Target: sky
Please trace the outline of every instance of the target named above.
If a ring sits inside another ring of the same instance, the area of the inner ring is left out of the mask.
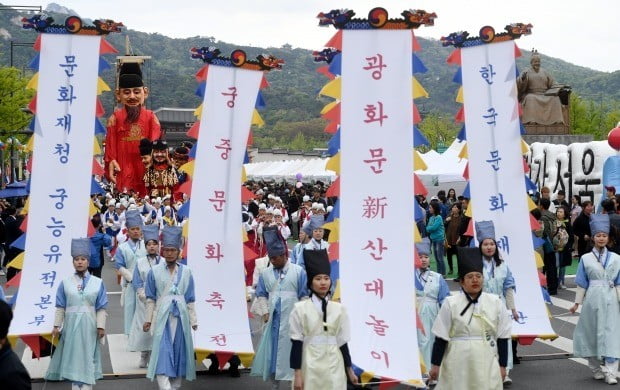
[[[178,38],[198,36],[213,37],[226,43],[263,47],[279,47],[287,43],[304,49],[321,49],[336,31],[333,27],[319,27],[316,15],[321,11],[345,8],[354,10],[357,17],[366,18],[369,10],[378,6],[386,8],[390,16],[398,18],[403,10],[413,8],[435,12],[438,16],[433,27],[421,27],[416,32],[417,36],[437,39],[452,32],[465,30],[476,37],[480,28],[486,25],[493,26],[498,33],[505,25],[516,22],[533,23],[533,34],[517,40],[519,47],[528,50],[535,48],[542,54],[559,58],[577,65],[607,72],[620,71],[620,29],[617,21],[620,8],[620,0],[520,0],[516,1],[494,0],[418,0],[414,1],[394,0],[385,1],[353,0],[270,0],[266,1],[248,0],[149,0],[56,0],[58,4],[72,9],[85,18],[107,18],[122,22],[131,29]],[[47,3],[36,4],[33,0],[0,0],[9,5],[40,5],[46,7]]]

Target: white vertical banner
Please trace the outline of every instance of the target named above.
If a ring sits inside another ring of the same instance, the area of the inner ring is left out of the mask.
[[[516,307],[520,317],[518,321],[513,321],[512,335],[529,336],[549,336],[555,334],[551,327],[542,294],[536,267],[524,175],[519,116],[517,108],[515,61],[515,44],[513,40],[500,43],[487,44],[461,49],[461,66],[469,167],[469,175],[474,221],[493,220],[495,227],[495,234],[502,257],[510,267],[516,281]]]
[[[340,193],[340,281],[342,302],[347,307],[351,324],[351,340],[349,344],[353,363],[378,377],[406,380],[421,378],[417,344],[415,311],[413,219],[414,214],[413,159],[412,30],[342,30],[341,154]]]
[[[72,238],[86,237],[89,220],[89,206],[92,175],[95,114],[101,37],[69,34],[41,34],[37,96],[37,106],[29,203],[28,223],[25,248],[25,254],[15,312],[9,334],[20,335],[50,333],[53,327],[56,293],[59,283],[73,272],[70,244]]]
[[[236,68],[209,65],[195,160],[190,209],[188,247],[188,264],[193,271],[196,285],[196,308],[199,324],[195,340],[195,348],[204,350],[243,353],[253,353],[247,310],[243,260],[243,249],[240,208],[241,202],[241,180],[243,163],[252,116],[264,72]]]

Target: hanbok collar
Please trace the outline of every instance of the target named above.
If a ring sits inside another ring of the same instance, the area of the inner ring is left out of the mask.
[[[594,248],[592,249],[592,253],[598,262],[605,268],[608,262],[610,255],[610,253],[607,247],[603,247],[601,252],[600,250],[600,252]]]

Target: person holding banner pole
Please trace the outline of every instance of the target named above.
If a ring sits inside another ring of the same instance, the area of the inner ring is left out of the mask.
[[[89,390],[102,375],[100,343],[105,334],[107,297],[105,287],[101,279],[91,275],[87,270],[91,253],[91,244],[88,238],[72,239],[71,246],[71,252],[75,273],[59,284],[56,296],[56,309],[52,339],[60,339],[45,376],[45,380],[72,380],[72,390]]]
[[[152,224],[143,226],[143,233],[147,254],[145,257],[138,259],[134,268],[132,283],[133,288],[136,292],[137,298],[133,321],[128,340],[128,349],[131,351],[141,351],[141,356],[139,366],[141,368],[147,367],[152,348],[153,338],[151,334],[143,331],[143,325],[146,320],[146,301],[145,284],[149,271],[160,263],[161,257],[159,254],[159,226]]]
[[[518,320],[519,316],[516,310],[514,294],[515,296],[516,286],[515,281],[509,268],[501,258],[495,238],[495,230],[493,221],[479,221],[475,223],[476,236],[480,244],[479,248],[483,261],[483,268],[484,280],[483,291],[497,295],[502,301],[514,320]],[[512,344],[508,345],[508,364],[506,368],[506,375],[504,379],[504,384],[511,384],[512,380],[508,375],[513,366]]]
[[[190,268],[177,262],[182,246],[182,228],[178,226],[166,226],[162,232],[162,251],[165,261],[153,267],[148,273],[145,286],[146,302],[146,312],[143,332],[153,331],[153,347],[148,365],[147,378],[152,380],[156,378],[160,390],[171,390],[180,388],[183,377],[191,381],[195,379],[196,375],[193,338],[190,330],[197,330],[197,318],[194,304],[195,300],[195,292],[194,281]]]
[[[339,389],[343,390],[347,388],[347,376],[353,384],[357,384],[358,379],[353,371],[351,359],[347,343],[350,338],[350,325],[346,310],[341,303],[329,300],[332,282],[330,277],[331,269],[328,255],[326,250],[306,251],[305,261],[308,278],[308,287],[310,291],[310,298],[296,303],[289,318],[290,334],[292,345],[290,356],[290,366],[295,371],[293,389],[297,390],[308,389]]]
[[[450,295],[449,287],[444,279],[440,274],[429,269],[431,244],[429,239],[425,237],[421,242],[415,244],[416,250],[421,263],[420,268],[415,270],[416,302],[417,311],[423,326],[423,330],[417,329],[418,341],[418,345],[425,365],[427,369],[431,367],[431,354],[434,341],[434,337],[431,330],[438,313],[439,309],[446,297]]]
[[[129,335],[136,307],[136,293],[131,283],[133,279],[135,265],[137,260],[147,255],[144,243],[142,239],[142,232],[143,220],[138,210],[128,210],[125,215],[128,234],[129,239],[118,246],[115,256],[115,266],[122,277],[121,284],[123,288],[121,299],[121,304],[124,309],[124,334]]]
[[[458,270],[462,293],[447,297],[440,309],[432,330],[435,337],[431,358],[432,366],[429,374],[430,380],[438,380],[435,390],[472,389],[499,390],[503,388],[502,380],[506,375],[509,339],[511,335],[511,321],[505,313],[505,305],[497,295],[483,292],[484,278],[482,259],[478,248],[458,248]]]
[[[592,251],[583,255],[580,260],[575,280],[577,287],[575,302],[569,312],[575,313],[579,305],[583,305],[573,337],[574,356],[587,358],[589,366],[592,370],[594,379],[600,380],[604,379],[607,384],[617,384],[618,366],[620,355],[620,339],[618,332],[620,325],[620,256],[614,253],[607,248],[609,241],[610,222],[608,214],[591,214],[590,219],[590,230],[593,236],[594,244]],[[603,358],[604,365],[600,366]]]
[[[254,305],[254,312],[262,317],[266,325],[252,365],[251,375],[260,376],[265,380],[272,379],[272,389],[278,389],[281,381],[293,381],[293,371],[290,367],[291,339],[289,333],[289,316],[295,303],[300,300],[308,297],[307,282],[307,277],[305,269],[288,261],[288,249],[276,226],[265,227],[263,232],[264,240],[266,244],[271,265],[264,269],[260,275],[256,291],[256,301]]]

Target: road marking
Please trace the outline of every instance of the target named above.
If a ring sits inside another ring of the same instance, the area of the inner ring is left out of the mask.
[[[109,348],[110,358],[112,366],[112,370],[115,375],[139,374],[146,375],[146,368],[139,368],[140,352],[133,352],[127,351],[128,337],[123,334],[109,334],[107,337]]]

